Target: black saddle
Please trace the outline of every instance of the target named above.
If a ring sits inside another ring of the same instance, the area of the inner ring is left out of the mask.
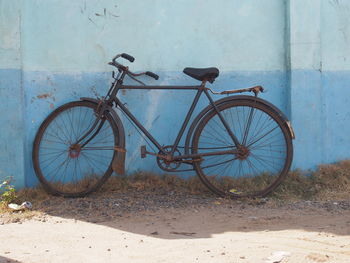
[[[218,69],[214,67],[208,68],[190,68],[188,67],[183,70],[184,73],[189,76],[200,81],[206,80],[212,83],[214,82],[215,78],[219,76],[219,71]]]

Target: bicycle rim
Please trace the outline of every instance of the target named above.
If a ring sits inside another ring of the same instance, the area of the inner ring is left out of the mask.
[[[289,170],[292,159],[292,143],[290,135],[280,116],[272,108],[254,101],[242,100],[229,102],[219,107],[219,111],[242,146],[238,149],[223,125],[218,115],[214,110],[206,115],[198,126],[194,134],[192,149],[193,153],[202,153],[229,150],[233,150],[237,152],[223,155],[215,155],[207,157],[202,157],[202,161],[194,163],[194,167],[197,173],[207,187],[215,193],[221,196],[244,197],[264,196],[276,188],[281,182]]]
[[[104,122],[97,135],[82,148],[83,144],[90,136],[81,142],[77,143],[78,139],[82,137],[93,125],[97,118],[95,112],[97,104],[81,101],[66,104],[58,108],[48,116],[39,129],[34,142],[33,153],[33,158],[34,168],[39,179],[47,191],[53,194],[69,197],[76,197],[83,196],[95,190],[111,175],[112,171],[111,167],[115,152],[114,148],[118,143],[118,132],[116,127],[110,114],[106,112]],[[98,129],[98,125],[90,134],[91,135]]]

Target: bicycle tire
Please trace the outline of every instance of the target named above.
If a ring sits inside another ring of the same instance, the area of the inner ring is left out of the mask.
[[[34,169],[37,177],[43,186],[45,190],[51,194],[67,197],[82,197],[98,189],[108,178],[112,173],[112,162],[116,154],[114,150],[120,140],[119,136],[119,132],[111,114],[107,110],[104,114],[105,121],[98,134],[84,147],[80,149],[76,146],[72,147],[74,141],[85,133],[91,128],[96,117],[97,104],[86,101],[75,101],[63,105],[52,112],[43,122],[38,130],[34,139],[32,157]]]
[[[201,180],[211,191],[220,196],[233,198],[244,197],[261,197],[265,196],[275,189],[283,180],[289,171],[292,160],[293,152],[292,138],[284,119],[271,107],[262,103],[258,102],[253,99],[243,99],[228,102],[218,106],[218,110],[221,114],[243,147],[241,153],[237,154],[230,154],[202,157],[201,161],[194,161],[194,169]],[[238,149],[234,144],[226,129],[219,118],[217,113],[214,109],[203,117],[194,132],[192,143],[192,153],[195,154],[218,150],[236,150]],[[247,112],[249,116],[245,116]]]

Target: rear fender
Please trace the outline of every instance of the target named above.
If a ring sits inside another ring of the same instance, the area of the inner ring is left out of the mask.
[[[121,120],[117,114],[111,106],[106,105],[107,108],[110,114],[111,114],[115,124],[117,127],[119,135],[118,142],[118,147],[114,150],[118,153],[114,155],[114,158],[112,162],[112,168],[117,174],[121,175],[125,174],[125,157],[126,153],[125,146],[125,131]],[[83,101],[88,101],[96,104],[97,105],[99,104],[100,100],[93,98],[92,98],[83,97],[79,99]]]
[[[289,132],[292,139],[295,139],[295,135],[292,127],[290,122],[285,114],[275,106],[269,102],[263,99],[257,97],[244,95],[234,95],[236,96],[231,96],[220,99],[214,102],[216,106],[219,106],[226,103],[236,100],[242,100],[253,101],[257,103],[263,104],[271,108],[276,113],[281,117]],[[209,105],[200,112],[193,121],[188,131],[185,142],[185,154],[189,154],[192,136],[195,129],[199,123],[201,119],[213,109],[212,105],[209,104]]]

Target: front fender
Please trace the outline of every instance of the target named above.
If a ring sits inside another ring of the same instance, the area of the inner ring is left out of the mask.
[[[112,169],[118,174],[123,175],[125,172],[125,157],[126,153],[125,146],[125,131],[121,120],[117,114],[111,106],[106,105],[107,108],[109,112],[112,116],[115,124],[116,124],[118,131],[119,135],[118,142],[118,146],[115,150],[117,153],[114,158],[112,164]],[[93,98],[83,97],[79,99],[83,101],[88,101],[96,104],[97,105],[99,104],[100,100]]]

